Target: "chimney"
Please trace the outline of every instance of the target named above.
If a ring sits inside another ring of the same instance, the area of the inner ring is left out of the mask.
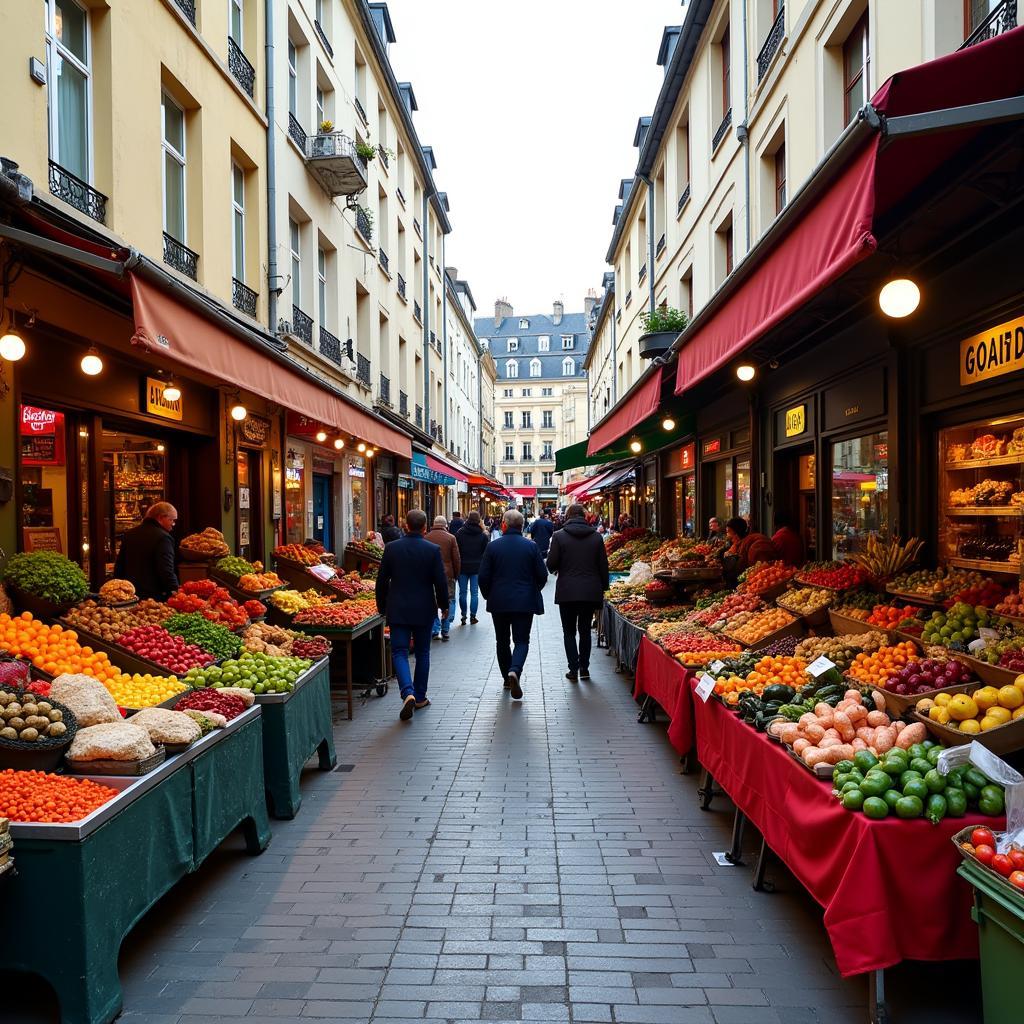
[[[592,288],[584,299],[584,312],[588,319],[599,302],[599,299]]]
[[[564,306],[561,300],[556,300],[553,305],[553,324],[557,326],[561,323],[564,311]]]
[[[513,315],[513,308],[506,298],[502,298],[495,301],[495,328],[499,328],[502,322],[506,317],[510,319]]]

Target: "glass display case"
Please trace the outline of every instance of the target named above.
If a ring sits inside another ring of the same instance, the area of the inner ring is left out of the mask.
[[[939,559],[949,565],[987,572],[1020,575],[1024,504],[1024,420],[1023,416],[984,420],[939,431]]]

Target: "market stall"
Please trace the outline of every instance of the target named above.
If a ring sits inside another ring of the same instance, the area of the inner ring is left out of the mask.
[[[641,703],[641,721],[654,721],[655,713],[647,701],[652,701],[663,710],[669,720],[667,735],[670,743],[682,758],[693,748],[695,738],[691,687],[692,673],[645,635],[641,640],[637,663],[634,699]]]

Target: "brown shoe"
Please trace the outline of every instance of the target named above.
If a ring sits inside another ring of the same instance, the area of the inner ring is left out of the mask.
[[[399,717],[401,721],[406,722],[412,719],[416,703],[414,695],[409,695],[404,700]]]

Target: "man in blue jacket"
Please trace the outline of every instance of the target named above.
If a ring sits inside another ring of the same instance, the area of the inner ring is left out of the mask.
[[[411,509],[406,516],[407,535],[386,545],[377,577],[375,595],[378,612],[386,616],[390,631],[393,662],[403,701],[399,720],[410,721],[415,710],[430,706],[427,694],[432,626],[439,608],[445,614],[448,609],[448,585],[440,549],[425,538],[426,514],[421,509]],[[412,639],[416,658],[415,677],[411,675],[409,663],[410,639]]]
[[[548,576],[539,547],[523,536],[523,515],[513,508],[504,514],[505,534],[488,545],[480,562],[479,587],[487,601],[487,609],[494,623],[497,657],[504,684],[514,699],[519,700],[523,695],[520,681],[528,652],[533,616],[544,612],[542,591]],[[510,633],[515,649],[510,645]]]
[[[549,513],[546,512],[536,518],[528,528],[527,533],[537,545],[542,556],[546,557],[548,552],[552,536],[554,532],[554,525],[549,517]]]

